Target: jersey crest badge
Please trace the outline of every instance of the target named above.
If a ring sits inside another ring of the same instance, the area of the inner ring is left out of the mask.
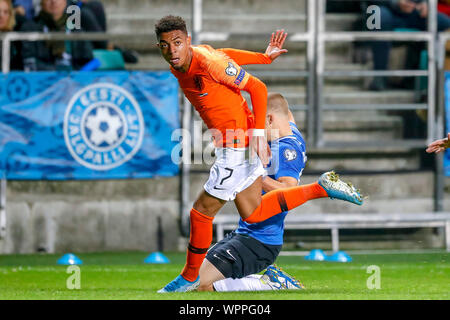
[[[284,154],[284,156],[287,161],[291,161],[296,159],[297,157],[297,152],[295,150],[291,149],[285,149]]]
[[[228,66],[225,70],[226,74],[230,76],[236,76],[237,74],[237,68],[230,62],[228,62]]]

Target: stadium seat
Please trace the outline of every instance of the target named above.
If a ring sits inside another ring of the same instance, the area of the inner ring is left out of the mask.
[[[394,31],[397,32],[418,32],[421,30],[414,28],[395,28]]]
[[[422,50],[420,54],[420,58],[419,69],[422,70],[427,70],[428,68],[428,54],[427,50]],[[419,88],[419,90],[426,90],[428,86],[427,77],[421,76],[423,77],[419,77],[420,81]]]
[[[93,51],[94,57],[94,58],[98,59],[101,63],[99,68],[96,70],[124,70],[125,68],[125,63],[121,53],[117,50],[109,50],[97,49]]]

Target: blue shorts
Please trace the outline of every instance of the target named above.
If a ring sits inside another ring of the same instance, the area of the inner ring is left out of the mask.
[[[247,235],[234,232],[227,234],[225,238],[210,248],[205,258],[211,263],[222,273],[225,278],[242,278],[249,275],[258,273],[262,271],[270,265],[274,263],[283,245],[267,245]]]

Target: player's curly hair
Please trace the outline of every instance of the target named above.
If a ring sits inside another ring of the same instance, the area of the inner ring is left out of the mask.
[[[187,35],[188,34],[187,30],[186,23],[183,18],[182,18],[178,16],[169,15],[160,19],[155,25],[155,32],[158,39],[160,38],[161,33],[168,32],[176,30],[179,30],[183,32]]]

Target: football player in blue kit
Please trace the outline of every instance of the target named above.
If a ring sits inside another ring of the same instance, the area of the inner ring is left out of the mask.
[[[284,228],[284,220],[289,211],[285,211],[259,223],[249,224],[240,219],[238,228],[229,234],[222,240],[210,248],[200,269],[200,284],[197,291],[246,291],[292,289],[302,289],[303,285],[297,280],[280,269],[273,264],[282,248]],[[306,154],[305,142],[296,124],[285,98],[280,93],[269,93],[266,118],[266,133],[272,152],[272,158],[263,181],[263,193],[276,189],[290,187],[298,185],[307,159]],[[332,172],[327,172],[319,179],[319,183],[327,175],[336,175]],[[264,275],[256,274],[264,270]]]

